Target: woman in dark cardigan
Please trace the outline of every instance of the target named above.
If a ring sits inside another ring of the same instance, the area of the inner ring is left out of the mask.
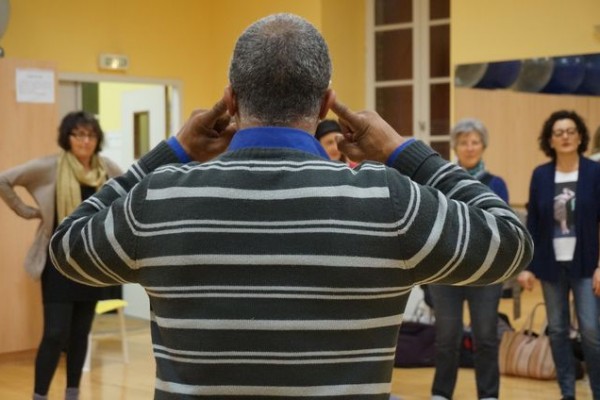
[[[563,399],[575,399],[575,364],[569,336],[570,326],[569,296],[572,291],[591,389],[595,400],[600,400],[600,329],[598,303],[600,291],[599,238],[600,208],[600,164],[583,157],[590,139],[587,127],[581,117],[575,111],[556,111],[545,121],[539,139],[540,149],[553,160],[536,168],[531,178],[527,224],[535,244],[534,258],[528,269],[519,275],[519,282],[524,288],[532,290],[535,278],[540,279],[548,318],[548,334],[557,371],[557,378]]]

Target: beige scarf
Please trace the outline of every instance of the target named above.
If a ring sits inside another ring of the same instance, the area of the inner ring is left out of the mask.
[[[58,161],[57,173],[56,196],[56,204],[58,219],[58,224],[75,209],[82,201],[80,184],[81,184],[99,189],[106,181],[107,170],[104,162],[98,155],[93,155],[91,162],[91,169],[86,171],[83,166],[70,151],[62,152]]]

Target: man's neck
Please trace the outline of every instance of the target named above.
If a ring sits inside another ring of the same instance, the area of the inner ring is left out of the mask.
[[[235,119],[239,130],[251,128],[257,128],[267,126],[271,126],[273,125],[266,124],[261,121],[245,118],[240,118],[236,116]],[[294,122],[280,127],[286,128],[290,128],[302,130],[311,134],[314,135],[318,121],[314,120],[316,121],[311,123],[304,121]]]

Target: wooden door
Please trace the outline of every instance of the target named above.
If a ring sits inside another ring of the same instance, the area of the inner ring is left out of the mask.
[[[58,148],[56,142],[58,121],[58,111],[56,93],[57,86],[55,64],[48,62],[19,60],[7,58],[0,58],[0,172],[35,158],[57,152]],[[10,208],[0,200],[0,268],[2,276],[0,280],[0,354],[35,349],[39,344],[43,324],[40,286],[39,281],[32,280],[25,271],[23,262],[39,222],[38,220],[25,220],[15,215]],[[17,71],[52,73],[54,90],[52,102],[41,103],[28,101],[17,101]],[[22,188],[17,188],[18,193],[31,204],[35,204],[32,199]]]

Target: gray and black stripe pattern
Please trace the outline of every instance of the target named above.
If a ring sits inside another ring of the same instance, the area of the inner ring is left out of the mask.
[[[217,399],[263,398],[314,399],[388,399],[397,332],[410,290],[415,283],[436,281],[452,284],[493,283],[513,276],[529,262],[533,250],[530,237],[509,208],[483,185],[418,142],[406,147],[393,169],[369,162],[355,170],[298,151],[278,149],[246,149],[228,153],[206,164],[164,165],[177,160],[166,144],[159,145],[126,174],[108,184],[61,225],[52,240],[51,253],[56,267],[70,278],[93,285],[136,281],[146,288],[152,307],[152,335],[157,366],[156,399],[181,399],[187,396]]]

